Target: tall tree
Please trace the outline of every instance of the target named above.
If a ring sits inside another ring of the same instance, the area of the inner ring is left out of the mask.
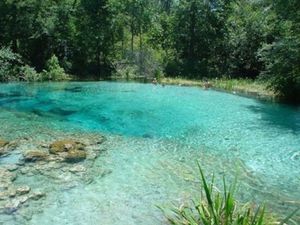
[[[77,25],[79,32],[78,31],[77,54],[76,63],[78,71],[91,73],[92,74],[97,74],[100,78],[107,74],[107,69],[110,65],[109,64],[108,57],[111,49],[113,45],[112,19],[111,14],[108,7],[108,0],[81,0],[78,10],[78,16]],[[82,71],[81,66],[82,68],[82,64],[87,67],[87,71]]]

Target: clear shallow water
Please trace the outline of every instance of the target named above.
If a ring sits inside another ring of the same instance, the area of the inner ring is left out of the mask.
[[[170,86],[162,87],[149,84],[98,82],[82,83],[14,84],[0,84],[0,137],[12,140],[24,137],[30,137],[42,142],[46,140],[56,138],[63,133],[105,134],[108,139],[105,144],[107,149],[88,169],[92,182],[86,182],[80,178],[72,188],[67,188],[59,183],[49,183],[49,177],[41,175],[31,176],[18,176],[16,183],[29,185],[47,191],[47,197],[39,203],[30,204],[17,215],[0,215],[0,223],[19,224],[24,220],[24,215],[30,214],[29,224],[126,224],[164,224],[164,218],[154,205],[163,205],[173,201],[178,203],[186,200],[197,193],[198,180],[195,162],[199,160],[207,173],[215,172],[221,177],[223,173],[230,178],[238,171],[243,192],[238,196],[242,200],[266,201],[276,211],[288,213],[290,208],[300,204],[300,157],[295,157],[300,151],[300,109],[283,105],[261,102],[257,100],[214,91],[206,91],[196,88]],[[0,165],[12,164],[20,158],[20,151],[16,150],[12,155],[0,159]],[[99,169],[111,171],[105,176],[99,176]]]

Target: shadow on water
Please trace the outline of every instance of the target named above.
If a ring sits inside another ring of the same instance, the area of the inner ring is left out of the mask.
[[[30,112],[38,116],[43,117],[64,117],[69,116],[77,112],[78,111],[72,110],[66,110],[59,108],[51,108],[51,109],[46,111],[44,110],[36,109],[32,109]]]
[[[282,104],[274,103],[268,103],[260,101],[258,101],[258,104],[254,105],[246,106],[247,109],[257,114],[260,114],[260,119],[266,123],[267,125],[276,127],[277,128],[287,131],[291,131],[296,134],[300,132],[300,109],[299,107]]]
[[[70,87],[63,89],[66,91],[74,93],[78,93],[83,91],[83,88],[79,86],[74,86],[76,87]]]
[[[29,97],[21,97],[17,98],[13,97],[15,98],[0,98],[0,106],[7,106],[5,105],[11,106],[9,105],[18,103],[28,100],[32,99]]]
[[[5,93],[1,93],[0,91],[0,98],[16,97],[19,97],[23,96],[21,92],[20,92],[12,91],[14,92]]]

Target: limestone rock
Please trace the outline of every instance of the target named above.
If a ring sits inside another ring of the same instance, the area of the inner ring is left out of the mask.
[[[69,169],[70,172],[75,173],[86,172],[86,168],[83,166],[81,165],[77,165]]]
[[[25,162],[33,162],[45,160],[47,159],[48,154],[42,151],[39,151],[35,150],[33,151],[29,151],[24,154],[24,158]]]
[[[3,155],[7,152],[7,149],[6,148],[9,143],[10,142],[8,142],[4,140],[0,139],[0,156]]]
[[[45,193],[38,191],[35,192],[31,194],[30,194],[29,198],[33,200],[38,200],[46,195],[45,194]]]
[[[16,199],[21,203],[19,204],[23,204],[28,201],[29,197],[27,196],[22,196]]]
[[[2,191],[1,193],[0,191],[0,202],[2,200],[6,200],[7,198],[7,192]]]
[[[18,200],[14,199],[14,200],[8,203],[4,206],[4,212],[7,214],[11,214],[17,211],[20,205],[20,202]]]
[[[0,184],[10,183],[16,179],[16,174],[15,174],[11,172],[6,169],[2,168],[0,168]]]
[[[9,142],[4,140],[0,139],[0,148],[2,148],[9,144]]]
[[[15,164],[9,164],[5,166],[5,170],[6,169],[10,172],[16,171],[19,167]]]
[[[11,199],[12,198],[16,196],[16,190],[12,188],[8,190],[8,195]]]
[[[18,195],[23,195],[29,193],[31,189],[29,186],[24,186],[17,188],[17,190],[16,191]]]
[[[72,150],[70,151],[66,154],[64,159],[65,159],[66,162],[73,163],[79,162],[85,160],[87,156],[86,152],[81,150]]]
[[[49,150],[50,153],[52,154],[56,154],[64,152],[68,152],[74,150],[84,150],[85,147],[83,143],[77,142],[73,140],[59,140],[61,141],[56,141],[51,144]]]

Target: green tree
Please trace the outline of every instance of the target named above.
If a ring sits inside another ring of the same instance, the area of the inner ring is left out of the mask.
[[[102,77],[108,73],[109,73],[110,67],[109,56],[113,47],[114,41],[112,25],[112,17],[107,0],[81,0],[77,10],[77,14],[78,20],[77,19],[78,38],[76,42],[77,47],[76,52],[76,56],[75,62],[77,71],[84,73],[89,73],[97,75],[98,77]]]
[[[258,52],[263,45],[272,41],[273,37],[272,33],[274,29],[273,27],[274,21],[274,15],[270,5],[259,2],[253,2],[245,0],[232,3],[232,12],[227,22],[228,30],[229,67],[228,75],[235,77],[243,77],[254,78],[258,76],[263,68],[263,65],[257,56]]]
[[[229,1],[213,1],[191,0],[193,1],[182,0],[176,7],[174,15],[172,36],[173,42],[173,48],[176,52],[173,62],[171,60],[169,66],[169,71],[175,75],[187,76],[196,78],[196,77],[200,78],[206,76],[215,76],[221,73],[221,68],[217,68],[226,57],[226,51],[223,47],[225,42],[226,29],[225,24],[228,12]],[[170,65],[179,65],[174,68],[170,68]]]
[[[44,71],[43,72],[43,80],[47,80],[56,81],[66,80],[68,79],[68,75],[65,73],[64,69],[60,66],[58,58],[54,55],[52,55],[52,56],[47,62],[46,66],[46,70]]]
[[[276,25],[277,34],[272,43],[265,44],[260,53],[261,60],[265,63],[265,69],[262,74],[264,78],[266,78],[271,81],[270,89],[273,89],[278,95],[278,96],[287,101],[300,103],[300,13],[299,15],[300,7],[300,2],[292,0],[284,1],[280,0],[276,0],[273,5],[277,16]]]

